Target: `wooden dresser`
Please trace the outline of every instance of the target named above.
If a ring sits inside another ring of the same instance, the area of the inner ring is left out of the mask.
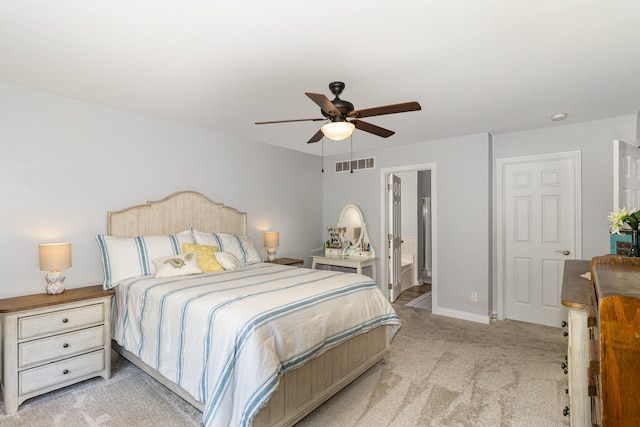
[[[596,317],[591,350],[590,381],[596,394],[593,410],[594,423],[604,427],[613,426],[640,426],[640,259],[616,256],[604,256],[591,259],[591,268],[593,283],[593,299]]]
[[[565,272],[563,280],[562,303],[569,308],[569,338],[567,367],[570,403],[569,412],[572,426],[640,426],[640,259],[608,255],[594,258],[590,261],[565,261]],[[592,281],[579,278],[589,267]]]
[[[70,289],[57,295],[40,294],[9,298],[0,300],[0,320],[2,324],[2,387],[6,414],[15,413],[22,402],[32,397],[97,376],[109,379],[111,374],[110,304],[113,291],[106,291],[99,286]]]

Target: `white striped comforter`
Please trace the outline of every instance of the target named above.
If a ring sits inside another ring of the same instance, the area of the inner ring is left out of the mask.
[[[380,325],[391,325],[389,341],[401,325],[398,316],[370,278],[361,275],[260,263],[246,266],[239,270],[163,279],[155,279],[148,276],[124,280],[117,286],[113,310],[113,338],[122,346],[205,404],[203,419],[205,426],[247,426],[277,387],[280,375],[348,339]]]

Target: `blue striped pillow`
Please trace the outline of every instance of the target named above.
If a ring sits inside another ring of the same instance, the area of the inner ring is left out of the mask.
[[[199,231],[191,228],[192,236],[196,244],[217,246],[220,252],[225,252],[230,253],[236,257],[243,264],[251,264],[263,261],[261,257],[250,238],[246,236],[240,235],[221,233],[208,233]]]
[[[177,235],[142,236],[127,238],[119,238],[101,234],[96,236],[100,250],[104,274],[103,289],[110,289],[116,286],[121,280],[133,277],[151,275],[155,274],[155,266],[152,260],[162,257],[180,254],[183,243],[194,243],[191,234],[182,232]]]

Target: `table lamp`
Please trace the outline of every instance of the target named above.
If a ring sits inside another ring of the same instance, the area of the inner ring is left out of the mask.
[[[65,277],[64,273],[60,270],[71,267],[71,244],[69,242],[65,243],[39,244],[39,263],[41,271],[49,271],[46,276],[46,290],[48,294],[58,294],[63,292],[65,288],[64,281]]]
[[[279,246],[279,232],[264,232],[264,245],[267,249],[268,257],[268,261],[276,261],[276,247]]]

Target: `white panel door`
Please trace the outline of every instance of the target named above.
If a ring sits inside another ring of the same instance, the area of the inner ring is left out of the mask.
[[[388,228],[389,232],[388,241],[388,249],[389,263],[388,267],[389,277],[389,298],[392,303],[398,297],[401,291],[401,196],[401,180],[397,175],[389,174],[388,179],[387,193],[388,207]]]
[[[614,178],[614,201],[613,212],[623,207],[630,209],[640,208],[640,148],[631,145],[619,140],[613,140]]]
[[[501,235],[501,275],[505,298],[505,318],[558,327],[567,316],[566,310],[561,303],[563,264],[564,259],[575,259],[577,246],[576,223],[579,224],[579,210],[576,204],[576,158],[563,156],[560,152],[557,157],[550,156],[532,156],[514,159],[503,159],[499,161],[500,177],[500,201],[502,208],[499,224]]]

